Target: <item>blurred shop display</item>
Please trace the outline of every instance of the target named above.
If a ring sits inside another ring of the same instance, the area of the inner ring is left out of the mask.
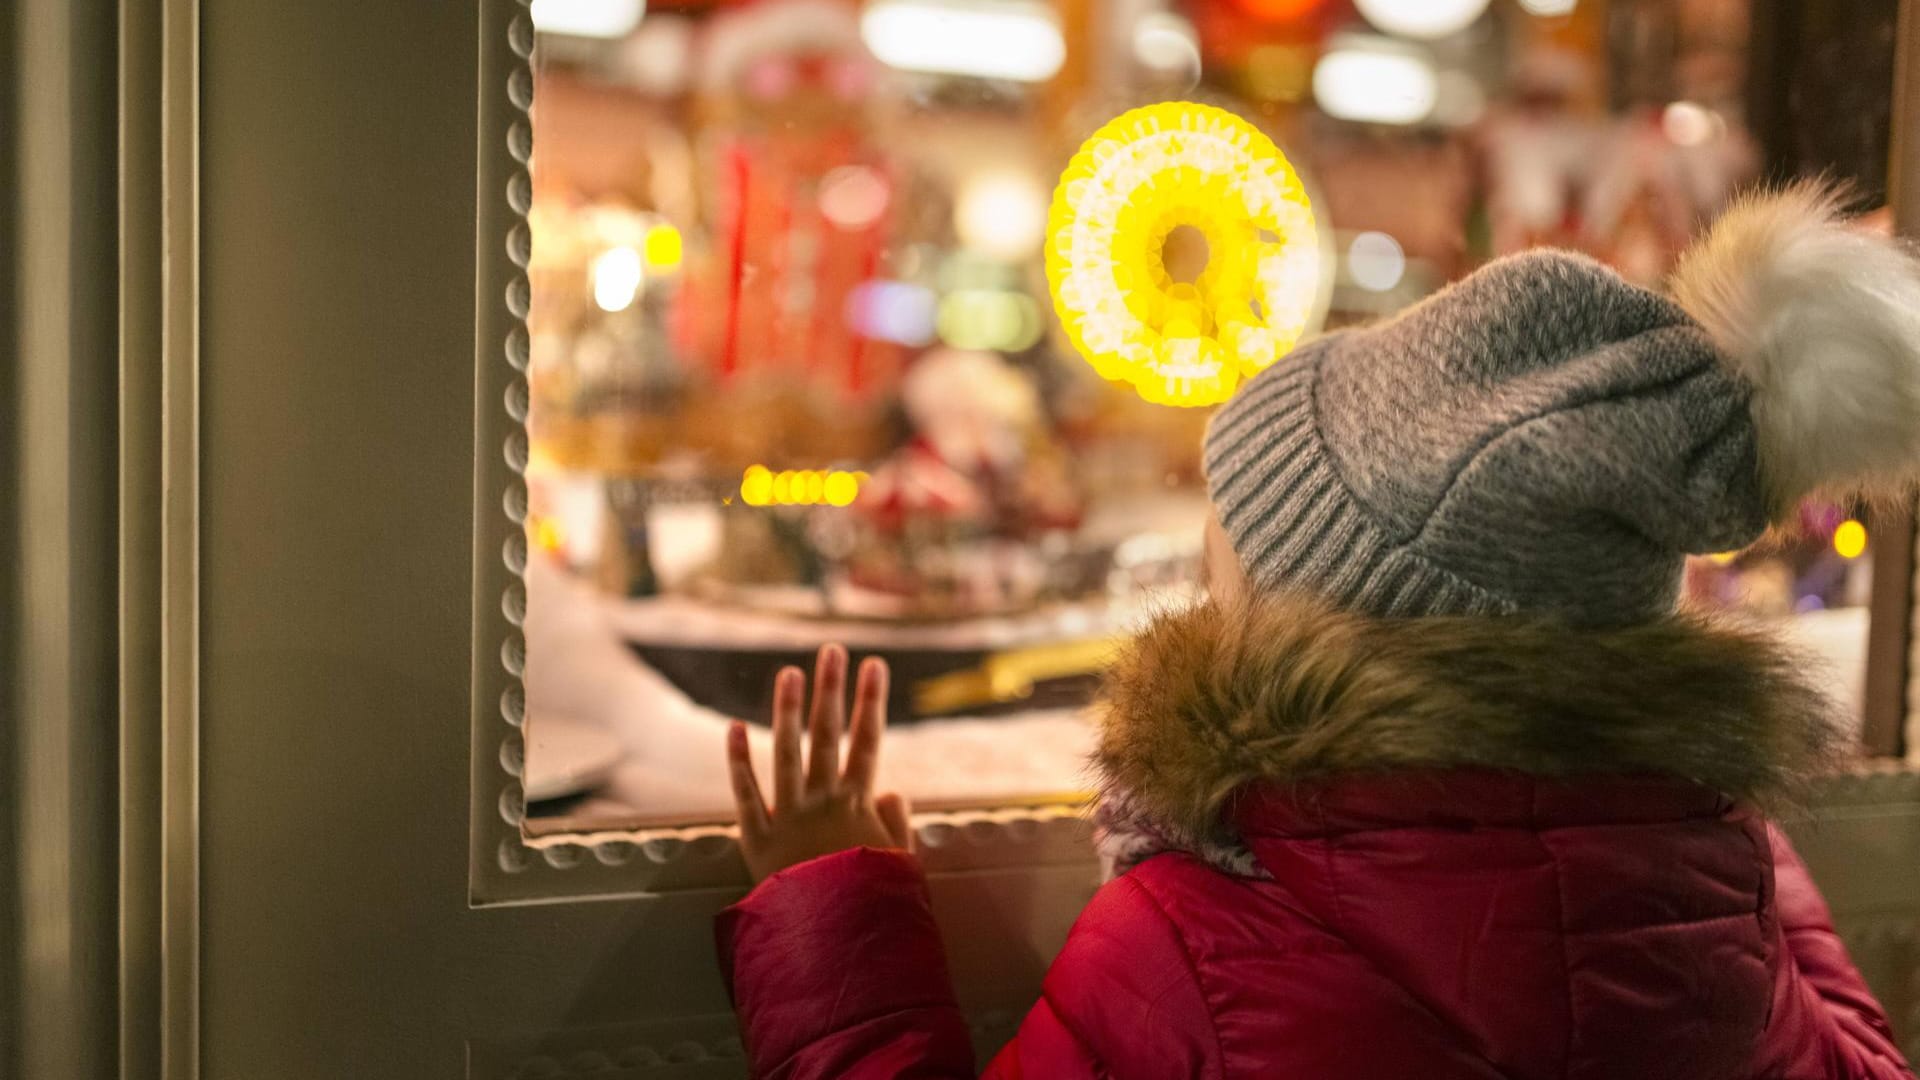
[[[1697,227],[1771,165],[1853,157],[1848,130],[1885,131],[1885,92],[1862,104],[1816,88],[1846,85],[1842,45],[1792,56],[1793,25],[1828,17],[1784,0],[723,0],[536,0],[528,522],[533,549],[604,606],[630,657],[706,708],[749,714],[772,669],[849,627],[902,669],[896,707],[905,721],[1069,706],[1086,699],[1098,648],[1159,603],[1195,594],[1203,499],[1198,448],[1209,410],[1155,404],[1082,362],[1054,314],[1045,267],[1049,201],[1076,148],[1113,117],[1156,102],[1189,101],[1227,110],[1269,138],[1300,175],[1324,252],[1310,334],[1392,315],[1491,258],[1537,244],[1575,248],[1656,286]],[[1861,507],[1807,507],[1802,534],[1745,553],[1702,553],[1685,582],[1693,603],[1803,619],[1857,616],[1871,564]],[[1788,56],[1804,90],[1783,100],[1750,71],[1755,44]],[[1864,21],[1858,34],[1890,33],[1890,21]],[[690,611],[713,632],[689,638]]]

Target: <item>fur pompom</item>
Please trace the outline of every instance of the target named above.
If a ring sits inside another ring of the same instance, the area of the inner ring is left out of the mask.
[[[1838,193],[1829,184],[1805,183],[1741,198],[1682,258],[1672,281],[1675,300],[1705,328],[1731,369],[1753,386],[1752,409],[1761,468],[1775,518],[1789,514],[1801,498],[1815,492],[1878,492],[1910,482],[1920,473],[1920,261],[1900,243],[1848,226],[1840,214]]]

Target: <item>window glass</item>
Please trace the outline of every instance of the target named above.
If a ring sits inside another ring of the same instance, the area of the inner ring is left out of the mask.
[[[1386,318],[1498,255],[1545,243],[1585,251],[1656,287],[1693,231],[1771,160],[1749,121],[1748,64],[1761,33],[1743,0],[771,0],[741,3],[533,0],[538,34],[532,238],[528,829],[540,835],[723,817],[721,734],[727,716],[763,725],[773,672],[831,639],[889,658],[896,673],[886,780],[928,805],[1000,804],[1072,793],[1091,734],[1083,712],[1105,642],[1196,589],[1204,500],[1198,446],[1210,409],[1155,403],[1081,359],[1055,317],[1043,253],[1054,186],[1082,141],[1114,116],[1152,102],[1191,101],[1226,109],[1274,141],[1310,195],[1320,259],[1303,332]],[[1799,539],[1696,560],[1685,577],[1689,602],[1775,616],[1832,660],[1841,692],[1858,695],[1870,553],[1861,507],[1808,505]],[[1169,237],[1166,260],[1202,267],[1219,254]]]

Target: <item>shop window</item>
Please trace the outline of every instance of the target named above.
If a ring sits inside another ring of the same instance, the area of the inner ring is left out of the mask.
[[[525,827],[534,838],[725,818],[721,741],[727,717],[764,725],[772,674],[830,640],[889,658],[896,674],[884,780],[929,809],[1072,799],[1092,737],[1085,710],[1106,647],[1156,608],[1194,596],[1204,513],[1198,443],[1209,409],[1156,403],[1080,359],[1055,317],[1042,254],[1053,187],[1081,140],[1122,111],[1161,101],[1205,102],[1243,117],[1281,148],[1310,194],[1324,252],[1306,334],[1391,315],[1497,255],[1542,243],[1584,249],[1646,285],[1658,285],[1695,228],[1766,165],[1748,118],[1749,6],[1742,0],[1589,3],[1584,0],[1195,0],[770,0],[633,4],[535,0],[530,306]],[[1795,538],[1695,560],[1685,579],[1689,603],[1758,612],[1827,658],[1838,694],[1859,701],[1873,525],[1862,506],[1807,505]],[[1165,255],[1203,265],[1214,253],[1181,239]]]

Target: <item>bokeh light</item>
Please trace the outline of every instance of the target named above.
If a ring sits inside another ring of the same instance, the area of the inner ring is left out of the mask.
[[[859,165],[837,167],[825,174],[819,186],[818,203],[822,215],[831,223],[843,229],[854,230],[865,228],[875,223],[887,209],[890,193],[885,179],[874,169]]]
[[[624,310],[634,303],[644,283],[644,275],[641,254],[633,248],[624,246],[611,249],[594,260],[590,273],[595,304],[602,310],[610,313]]]
[[[650,229],[646,235],[643,245],[644,262],[647,269],[669,273],[680,268],[684,255],[684,243],[682,235],[677,228],[669,224],[661,224]]]
[[[1045,233],[1047,209],[1046,193],[1037,180],[1026,173],[997,170],[977,174],[961,187],[955,211],[955,226],[963,244],[985,254],[1011,261],[1029,257],[1040,247]]]
[[[1404,277],[1406,262],[1402,247],[1392,236],[1379,232],[1362,232],[1354,237],[1349,246],[1347,260],[1348,272],[1356,284],[1369,291],[1386,292],[1398,286]]]
[[[1859,521],[1850,519],[1843,522],[1835,531],[1833,538],[1833,549],[1844,559],[1856,559],[1867,550],[1868,536],[1865,526]]]
[[[1349,121],[1393,125],[1414,124],[1429,117],[1439,100],[1438,76],[1430,60],[1414,49],[1383,38],[1349,36],[1325,54],[1313,70],[1314,101],[1329,115]]]
[[[1384,32],[1412,38],[1431,39],[1446,37],[1464,30],[1478,20],[1489,5],[1489,0],[1356,0],[1356,7],[1367,21]]]

